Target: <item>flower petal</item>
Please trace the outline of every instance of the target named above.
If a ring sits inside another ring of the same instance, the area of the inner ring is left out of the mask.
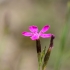
[[[40,36],[43,38],[47,38],[51,37],[52,34],[41,34]]]
[[[36,40],[40,38],[39,37],[38,35],[32,35],[34,36],[30,37],[32,40]]]
[[[32,36],[32,33],[30,32],[25,32],[27,31],[23,32],[22,31],[22,35],[30,37],[28,36]]]
[[[45,25],[40,32],[41,33],[43,33],[49,30],[50,26],[49,25]]]
[[[29,25],[29,30],[32,32],[38,32],[38,27],[34,25],[30,26]]]

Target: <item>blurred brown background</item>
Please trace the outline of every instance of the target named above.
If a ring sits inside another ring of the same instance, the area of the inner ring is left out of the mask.
[[[44,25],[48,24],[50,25],[50,29],[49,29],[48,33],[52,33],[55,34],[56,37],[54,43],[54,47],[47,66],[47,70],[54,70],[55,64],[58,57],[57,57],[59,50],[58,52],[59,47],[59,43],[61,38],[61,34],[64,26],[65,25],[65,21],[67,12],[67,2],[70,0],[0,0],[0,70],[38,70],[37,54],[36,52],[35,41],[33,41],[28,37],[29,38],[22,36],[21,32],[24,31],[29,31],[28,28],[31,25],[37,25],[39,27],[39,31]],[[64,60],[61,67],[61,70],[70,70],[70,60],[67,60],[70,58],[68,58]],[[49,42],[51,40],[47,39],[41,39],[42,48],[44,48],[45,44],[48,48]],[[67,47],[65,51],[65,52],[70,51],[67,49],[70,49],[70,48],[66,46]],[[69,44],[69,42],[66,43]]]

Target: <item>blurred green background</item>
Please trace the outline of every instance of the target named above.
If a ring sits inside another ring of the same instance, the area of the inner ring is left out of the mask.
[[[69,33],[70,27],[70,1],[68,0],[0,0],[0,70],[38,70],[38,65],[36,49],[35,45],[35,41],[32,41],[29,37],[25,37],[21,35],[22,31],[29,31],[28,28],[31,25],[37,25],[39,28],[40,31],[42,27],[47,24],[50,25],[50,28],[48,32],[46,33],[51,33],[55,35],[54,45],[54,49],[53,47],[50,58],[48,62],[46,70],[70,70],[70,46],[69,48],[70,40],[70,31]],[[46,45],[48,49],[50,39],[42,39],[41,37],[40,41],[41,39],[42,50]]]

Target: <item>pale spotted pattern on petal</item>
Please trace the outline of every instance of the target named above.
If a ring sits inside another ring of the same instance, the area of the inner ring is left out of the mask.
[[[52,34],[41,34],[40,36],[43,38],[47,38],[51,37]]]
[[[50,26],[49,25],[45,25],[40,32],[41,33],[43,33],[49,30]]]
[[[34,25],[30,26],[29,25],[29,30],[32,32],[38,32],[38,27]]]
[[[30,32],[22,32],[22,35],[30,37],[28,36],[32,36],[32,33]]]

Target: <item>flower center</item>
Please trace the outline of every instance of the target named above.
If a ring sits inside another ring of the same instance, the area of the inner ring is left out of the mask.
[[[39,38],[39,33],[38,32],[34,32],[33,34],[38,40]]]

